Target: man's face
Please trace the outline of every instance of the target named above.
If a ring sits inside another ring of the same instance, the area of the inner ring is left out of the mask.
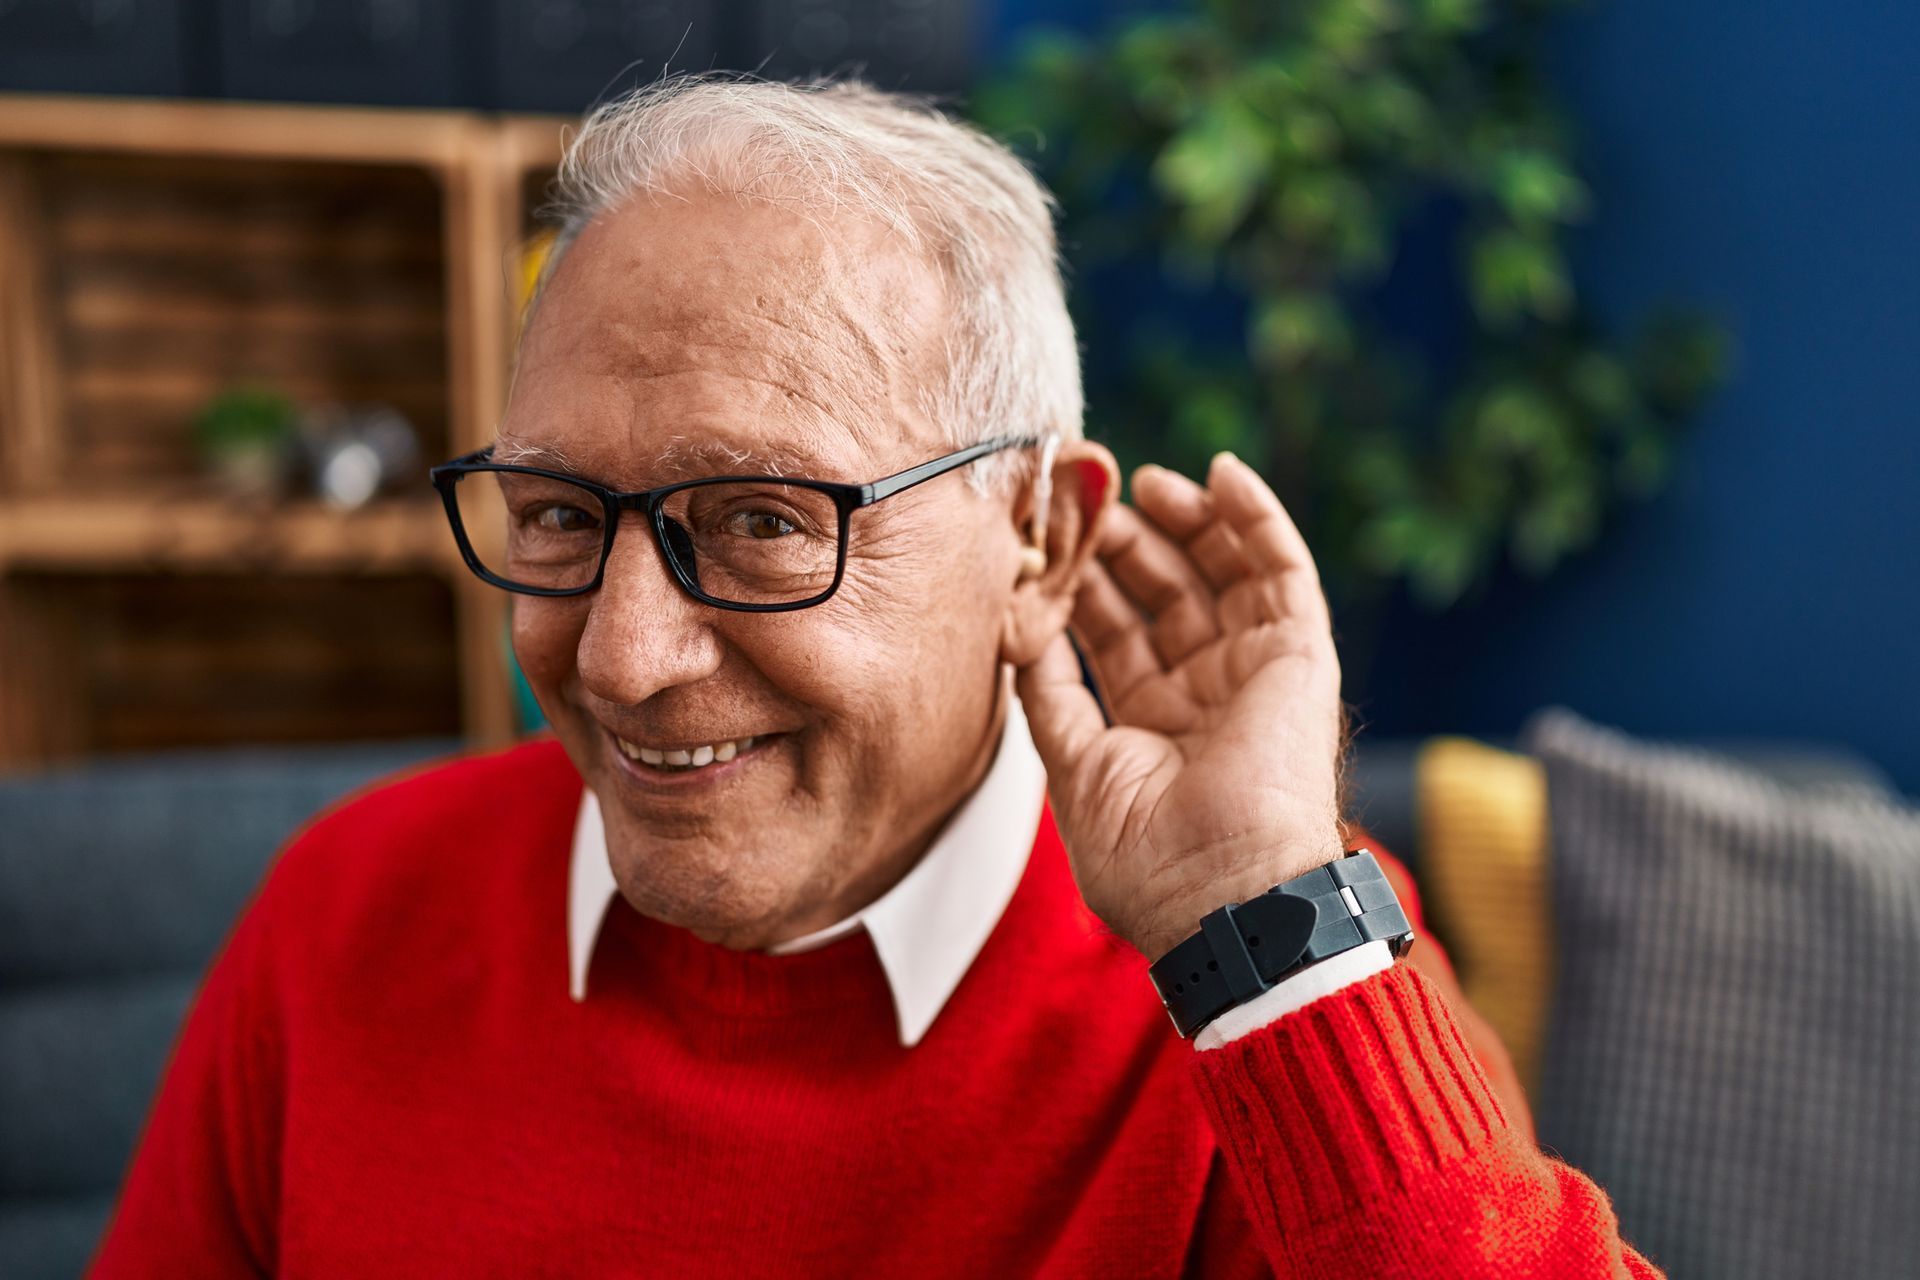
[[[1018,539],[1008,499],[980,496],[956,471],[853,515],[844,581],[827,603],[793,613],[745,614],[699,604],[674,584],[640,513],[626,513],[600,589],[580,598],[515,597],[513,641],[517,657],[564,748],[602,802],[613,873],[634,908],[732,946],[765,946],[832,923],[878,895],[912,864],[945,814],[978,782],[996,745],[1001,615],[1016,576]],[[783,474],[860,484],[949,451],[919,404],[939,376],[946,300],[939,276],[865,222],[842,217],[813,221],[793,212],[699,195],[689,201],[640,199],[597,220],[580,235],[552,278],[527,332],[501,436],[505,454],[534,445],[578,475],[628,492],[713,474]],[[629,758],[619,743],[670,752],[750,739],[755,743],[726,762],[674,773]]]

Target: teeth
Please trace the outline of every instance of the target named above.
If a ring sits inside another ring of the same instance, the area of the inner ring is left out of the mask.
[[[629,758],[657,768],[685,771],[731,760],[754,745],[757,740],[754,736],[684,750],[663,751],[640,746],[622,738],[616,738],[619,749]]]

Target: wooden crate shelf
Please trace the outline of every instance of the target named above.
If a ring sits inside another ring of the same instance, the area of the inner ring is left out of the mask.
[[[462,113],[0,95],[0,764],[167,741],[168,716],[179,714],[178,741],[289,740],[461,729],[477,742],[503,741],[514,726],[504,646],[506,600],[467,577],[423,473],[411,492],[343,513],[311,500],[249,506],[207,484],[190,425],[207,401],[231,385],[268,385],[299,402],[389,405],[413,422],[428,461],[470,450],[490,438],[508,387],[517,250],[559,151],[562,121]],[[369,613],[370,603],[426,631],[399,646],[390,631],[325,625]],[[255,690],[190,711],[190,684],[225,679]],[[289,627],[246,618],[251,605],[317,626],[325,643],[306,646]],[[130,702],[126,692],[148,678],[173,692]],[[217,606],[216,625],[187,615]],[[445,681],[425,676],[435,660],[446,666]]]
[[[36,690],[60,708],[62,715],[32,717],[12,725],[13,734],[39,758],[254,742],[312,742],[451,735],[461,732],[455,589],[443,575],[354,576],[121,573],[72,576],[17,573],[7,578],[8,625],[24,613],[32,616],[38,647],[30,673]],[[0,697],[0,720],[26,704]]]
[[[161,494],[32,497],[0,503],[0,572],[71,573],[147,571],[217,574],[382,574],[463,572],[438,500],[384,498],[355,511],[339,511],[313,500],[272,507],[255,507],[187,490]]]

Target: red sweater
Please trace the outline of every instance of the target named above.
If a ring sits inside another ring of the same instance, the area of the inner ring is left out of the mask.
[[[283,855],[211,971],[180,1041],[93,1272],[98,1276],[1088,1276],[1647,1276],[1654,1270],[1622,1245],[1604,1195],[1511,1130],[1435,987],[1403,963],[1212,1052],[1199,1052],[1172,1032],[1135,953],[1101,928],[1081,902],[1049,816],[1008,911],[924,1040],[902,1048],[884,975],[864,933],[798,956],[728,951],[614,905],[597,947],[591,999],[567,996],[566,879],[581,782],[557,744],[547,740],[431,770],[365,795],[312,825]]]

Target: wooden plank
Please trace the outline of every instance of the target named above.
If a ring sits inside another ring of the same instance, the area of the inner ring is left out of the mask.
[[[386,306],[272,299],[255,302],[239,316],[231,305],[215,299],[185,297],[167,304],[171,323],[203,328],[241,323],[269,334],[319,344],[360,331],[439,339],[444,332],[444,317],[438,308],[424,309],[410,305]],[[91,328],[127,328],[150,325],[155,316],[151,298],[137,291],[86,285],[69,290],[61,302],[65,320],[70,326]]]
[[[524,147],[527,154],[543,154],[533,135],[518,138],[510,149],[499,132],[475,141],[462,166],[446,175],[444,188],[446,229],[451,448],[456,453],[478,448],[492,439],[505,405],[517,317],[513,308],[513,247],[520,228],[519,182],[524,169],[516,158]],[[472,578],[458,582],[456,599],[464,729],[475,745],[497,745],[512,739],[517,725],[507,652],[510,602],[506,594]]]
[[[157,161],[143,157],[110,156],[79,160],[63,155],[44,157],[40,165],[56,250],[63,256],[95,254],[165,263],[189,260],[202,270],[223,263],[290,263],[332,271],[351,263],[369,280],[395,273],[436,274],[441,257],[438,190],[430,174],[412,170],[384,170],[363,165],[291,165],[225,161]]]
[[[153,155],[353,162],[441,167],[459,164],[473,135],[485,126],[475,116],[449,111],[110,98],[80,96],[0,94],[0,146],[83,152],[132,152]]]
[[[578,117],[553,115],[521,115],[500,118],[491,132],[491,140],[502,171],[517,185],[526,174],[557,170],[569,137],[577,130]]]
[[[88,208],[68,202],[52,237],[52,250],[63,255],[117,256],[132,253],[168,260],[215,261],[252,260],[336,264],[398,272],[413,271],[438,272],[442,250],[430,224],[424,237],[415,226],[395,221],[334,228],[324,240],[316,236],[314,227],[283,219],[166,216],[149,205],[142,220],[128,219],[123,207]]]
[[[85,728],[76,712],[82,687],[71,613],[35,583],[0,577],[0,767],[20,768],[77,755],[85,745]]]
[[[511,597],[470,575],[456,579],[456,637],[459,659],[462,732],[476,746],[501,746],[516,737],[517,721],[509,662],[509,638]]]
[[[78,369],[69,375],[65,392],[78,408],[112,403],[121,398],[177,407],[190,419],[212,394],[230,382],[267,379],[254,369],[232,364],[223,369]],[[432,402],[441,391],[431,369],[383,373],[376,371],[339,372],[325,369],[288,370],[272,377],[275,387],[301,404],[343,401],[355,403]]]
[[[444,582],[420,578],[107,577],[44,581],[69,595],[72,612],[87,621],[80,635],[89,749],[139,750],[206,743],[344,740],[454,732],[457,708],[450,593]],[[393,643],[366,644],[371,633]]]
[[[59,387],[59,356],[54,325],[47,323],[51,308],[47,263],[47,233],[32,165],[23,157],[0,155],[0,490],[33,490],[49,485],[59,466],[60,446],[58,430],[62,410]]]
[[[281,333],[262,331],[241,316],[203,325],[178,322],[160,327],[141,324],[90,325],[73,329],[64,343],[70,369],[101,379],[121,372],[137,377],[169,374],[183,369],[213,372],[229,369],[244,371],[243,376],[270,382],[308,377],[335,378],[352,374],[387,384],[417,386],[425,390],[424,401],[443,406],[443,346],[437,324],[429,332],[383,329],[342,329],[324,344],[291,340]]]
[[[354,511],[337,511],[313,501],[257,509],[209,496],[136,496],[17,499],[0,505],[0,571],[62,572],[185,571],[217,575],[344,573],[373,575],[420,571],[466,576],[440,506],[427,500],[384,499]]]
[[[267,258],[205,261],[188,258],[121,255],[73,255],[60,262],[61,305],[73,296],[99,296],[144,302],[148,321],[164,325],[167,310],[176,303],[222,306],[240,323],[253,308],[296,305],[324,311],[380,314],[433,312],[441,306],[441,273],[437,264],[398,270],[356,270],[351,263]]]

